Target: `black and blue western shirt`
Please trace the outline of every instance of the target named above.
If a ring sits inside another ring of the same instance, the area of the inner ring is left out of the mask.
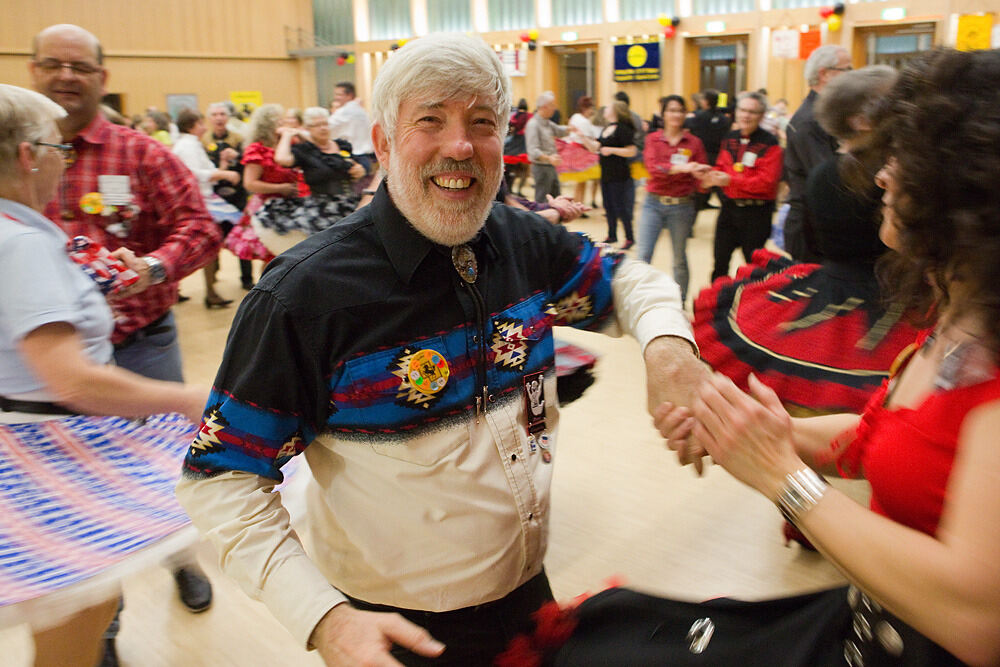
[[[547,536],[550,481],[559,417],[555,388],[553,326],[563,325],[615,331],[619,325],[645,343],[662,334],[692,338],[675,283],[657,270],[526,212],[496,203],[481,232],[464,253],[433,244],[415,230],[393,205],[384,185],[370,205],[276,258],[239,309],[200,429],[186,458],[177,494],[197,525],[218,547],[224,569],[270,609],[304,644],[319,619],[346,594],[369,602],[434,611],[456,609],[498,599],[541,571]],[[311,469],[305,521],[311,541],[307,556],[277,495],[268,491],[282,478],[281,467],[302,451]]]

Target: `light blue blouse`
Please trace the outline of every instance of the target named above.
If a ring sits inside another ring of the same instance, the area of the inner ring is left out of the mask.
[[[19,349],[20,343],[28,333],[43,325],[56,322],[66,322],[74,327],[82,340],[86,355],[96,363],[108,363],[114,354],[110,338],[114,325],[112,313],[103,295],[90,277],[69,258],[66,249],[67,235],[52,222],[36,211],[19,203],[0,198],[0,395],[11,397],[28,394],[36,400],[51,400],[55,398],[25,364]]]

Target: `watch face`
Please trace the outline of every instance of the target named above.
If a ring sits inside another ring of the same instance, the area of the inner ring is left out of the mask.
[[[146,263],[149,269],[150,282],[153,284],[158,284],[164,282],[166,278],[166,272],[164,267],[160,261],[154,257],[147,256],[142,258]]]

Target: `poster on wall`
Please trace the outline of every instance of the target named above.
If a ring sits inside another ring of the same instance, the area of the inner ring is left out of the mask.
[[[799,57],[800,45],[800,31],[788,29],[789,30],[774,30],[772,33],[772,57],[777,58],[796,59]]]
[[[498,51],[498,55],[507,75],[511,77],[526,76],[525,67],[527,59],[527,54],[520,49],[506,49]]]
[[[799,51],[798,58],[804,60],[808,59],[812,52],[821,45],[821,31],[818,29],[811,29],[807,31],[800,33],[799,42]]]
[[[230,101],[236,106],[239,111],[248,114],[263,104],[262,91],[230,91],[229,96]]]
[[[619,82],[652,81],[660,80],[660,45],[658,41],[629,44],[616,44],[614,48],[614,81]]]
[[[961,51],[983,50],[991,48],[992,26],[993,18],[991,14],[963,15],[958,18],[958,27],[955,48]]]
[[[180,111],[186,108],[191,110],[198,111],[198,96],[195,94],[166,94],[166,109],[169,116],[175,121]]]

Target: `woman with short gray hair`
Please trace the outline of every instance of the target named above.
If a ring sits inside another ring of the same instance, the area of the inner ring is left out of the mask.
[[[117,609],[120,577],[140,566],[132,557],[142,552],[150,564],[186,546],[186,542],[166,539],[189,522],[171,496],[177,465],[188,445],[207,398],[207,389],[145,378],[112,365],[114,312],[106,301],[139,279],[122,261],[134,258],[128,248],[109,252],[82,236],[71,239],[41,213],[57,193],[66,160],[73,157],[73,145],[62,143],[56,121],[66,116],[62,107],[36,92],[0,83],[0,443],[0,540],[4,553],[0,561],[0,624],[27,623],[35,634],[35,665],[92,667],[98,660],[102,634]],[[119,418],[83,415],[150,416],[143,427]],[[100,207],[99,197],[80,205]]]

